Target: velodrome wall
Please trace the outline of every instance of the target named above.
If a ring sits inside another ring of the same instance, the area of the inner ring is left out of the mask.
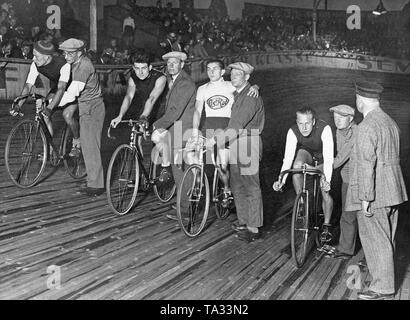
[[[241,61],[249,63],[254,66],[256,70],[267,70],[279,68],[302,67],[321,67],[367,71],[376,72],[383,72],[399,74],[410,74],[410,61],[393,59],[382,57],[366,56],[340,52],[318,51],[282,51],[278,52],[256,52],[239,55],[226,56],[221,58],[227,65],[232,62]],[[21,93],[31,61],[16,59],[8,59],[0,58],[0,99],[12,100]],[[98,65],[96,68],[105,94],[112,95],[124,95],[130,70],[130,66],[105,66]],[[195,82],[199,82],[207,79],[206,68],[206,60],[194,60],[186,64],[186,69],[191,75]],[[36,83],[36,87],[39,93],[44,94],[48,92],[49,85],[47,79],[41,76]],[[164,64],[155,64],[154,67],[161,70],[165,68]]]

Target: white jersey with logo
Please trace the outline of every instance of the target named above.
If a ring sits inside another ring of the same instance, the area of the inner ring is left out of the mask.
[[[234,99],[233,93],[235,89],[230,81],[226,81],[222,78],[215,82],[209,82],[203,85],[198,88],[197,93],[196,100],[203,103],[205,112],[206,118],[217,117],[230,118],[231,114],[231,110]]]

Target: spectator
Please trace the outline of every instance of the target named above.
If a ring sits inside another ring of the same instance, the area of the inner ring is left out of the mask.
[[[29,60],[33,59],[32,44],[27,41],[23,41],[21,44],[21,46],[16,46],[13,50],[12,54],[11,55],[12,58],[18,58],[22,59]]]
[[[130,12],[124,20],[123,23],[122,43],[125,48],[129,48],[133,45],[134,37],[135,25],[135,21]]]
[[[209,56],[207,52],[204,47],[205,39],[201,38],[200,39],[199,38],[194,46],[193,45],[192,53],[195,58],[205,58]]]
[[[372,280],[367,291],[358,292],[358,298],[365,300],[378,300],[393,299],[395,293],[394,242],[398,216],[398,205],[408,200],[400,163],[400,136],[399,129],[395,121],[380,108],[380,95],[384,88],[374,82],[361,82],[356,84],[356,103],[358,111],[363,114],[364,119],[358,126],[351,159],[351,176],[347,193],[345,210],[352,211],[359,211],[357,217],[360,237],[368,267]]]
[[[11,57],[11,54],[13,47],[11,43],[12,42],[7,41],[3,41],[1,45],[1,49],[0,56],[4,58],[8,58]]]

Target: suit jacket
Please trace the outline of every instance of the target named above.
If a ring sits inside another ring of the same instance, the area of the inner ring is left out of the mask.
[[[246,174],[257,174],[259,166],[262,154],[262,141],[260,136],[264,127],[265,115],[263,102],[261,97],[255,98],[248,95],[250,87],[249,82],[240,93],[234,93],[234,102],[232,106],[231,117],[227,127],[225,130],[215,135],[216,141],[219,148],[224,147],[227,142],[230,146],[230,155],[229,160],[231,164],[239,164],[242,166],[248,166],[250,171]],[[249,150],[251,154],[249,158]]]
[[[400,204],[408,200],[406,190],[400,165],[399,150],[400,150],[399,129],[395,121],[380,108],[368,113],[364,119],[358,126],[350,162],[350,180],[346,198],[346,205],[345,210],[350,211],[361,210],[361,201],[370,201],[370,209],[374,209],[393,206]]]
[[[196,89],[196,85],[190,76],[183,70],[182,70],[174,82],[173,86],[168,92],[166,96],[165,109],[163,116],[152,125],[156,129],[161,128],[169,130],[172,134],[175,121],[181,121],[182,125],[182,133],[187,132],[185,131],[192,128],[193,115],[195,109]],[[168,84],[170,80],[170,77],[168,77]]]
[[[349,169],[349,159],[351,155],[357,132],[357,124],[353,121],[350,127],[343,130],[337,129],[336,132],[337,154],[334,160],[333,166],[335,170],[336,168],[342,167],[340,172],[342,179],[343,183],[348,184],[350,180]]]

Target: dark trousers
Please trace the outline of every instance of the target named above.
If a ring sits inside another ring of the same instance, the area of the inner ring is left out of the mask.
[[[340,234],[338,248],[339,251],[350,255],[354,255],[355,251],[356,240],[357,238],[358,232],[357,211],[346,211],[344,210],[348,185],[348,183],[342,183],[342,207],[343,209],[340,221]]]
[[[236,208],[238,220],[240,224],[244,224],[250,227],[263,227],[263,204],[259,178],[259,163],[262,152],[262,142],[259,136],[241,137],[233,142],[230,146],[230,183]]]

